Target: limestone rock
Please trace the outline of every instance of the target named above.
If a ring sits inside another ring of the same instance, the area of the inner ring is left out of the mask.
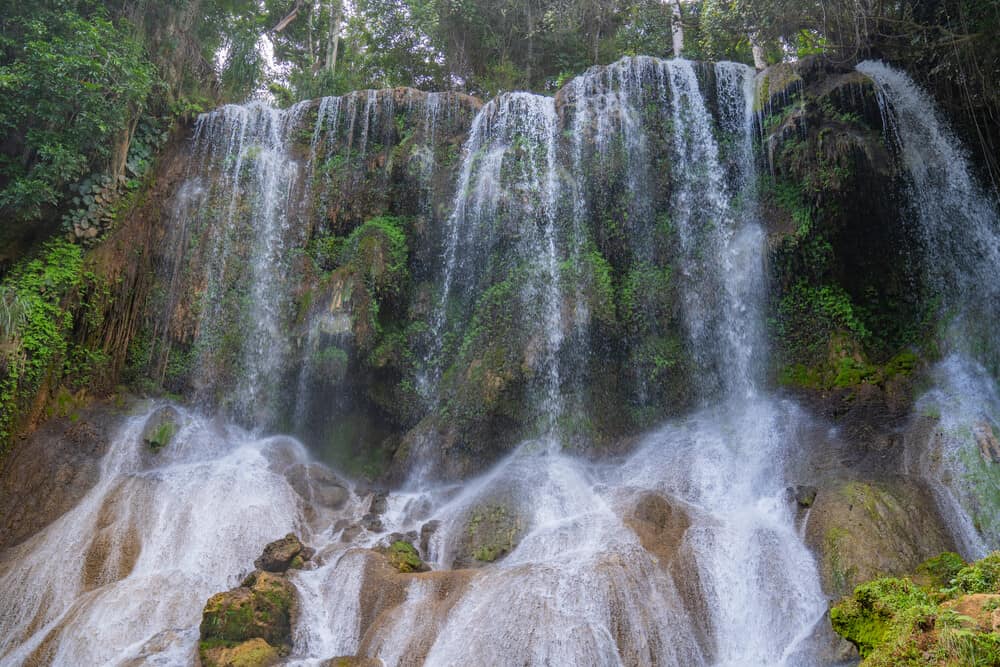
[[[312,557],[312,550],[305,548],[296,535],[290,533],[284,537],[266,545],[262,554],[254,563],[256,568],[267,572],[278,573],[284,572],[295,565],[297,558],[300,568],[302,562]]]
[[[287,651],[291,645],[292,622],[297,606],[295,590],[292,584],[284,577],[267,572],[255,571],[238,588],[211,596],[204,609],[200,630],[203,643],[213,640],[235,644],[258,638],[273,646]]]
[[[823,588],[828,595],[835,598],[848,594],[860,583],[883,576],[891,576],[911,572],[930,557],[954,549],[928,491],[918,483],[906,478],[895,478],[890,480],[875,482],[850,481],[825,485],[819,489],[806,526],[806,541],[817,554]]]
[[[223,642],[204,641],[200,643],[200,655],[202,667],[270,667],[277,664],[280,660],[280,652],[261,638],[255,638],[245,642],[234,644]]]
[[[466,516],[464,528],[461,533],[457,547],[454,567],[476,567],[502,559],[516,547],[526,528],[524,519],[511,503],[494,501],[483,503],[472,508]]]
[[[343,506],[349,496],[349,492],[342,481],[328,468],[318,463],[297,463],[290,466],[284,473],[293,489],[305,500],[314,505],[329,509],[337,509]]]
[[[676,554],[684,535],[690,524],[690,519],[684,510],[660,494],[651,492],[641,494],[632,510],[624,519],[625,523],[635,532],[644,548],[654,554],[665,563],[670,562]]]

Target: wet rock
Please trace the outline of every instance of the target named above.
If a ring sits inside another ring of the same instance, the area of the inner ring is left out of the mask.
[[[0,467],[0,549],[17,545],[62,515],[77,504],[99,479],[101,460],[108,450],[112,434],[118,427],[121,417],[111,404],[96,403],[82,410],[76,422],[63,418],[51,419],[28,437],[15,441]]]
[[[296,567],[301,568],[303,562],[310,559],[315,552],[305,547],[296,535],[290,533],[284,537],[266,545],[261,556],[254,561],[255,568],[269,572],[278,573],[284,572],[290,568]]]
[[[420,551],[426,559],[429,555],[429,548],[431,539],[442,523],[438,520],[432,520],[423,524],[420,529],[419,544]]]
[[[624,519],[625,523],[636,533],[643,547],[665,562],[670,562],[676,554],[685,533],[691,523],[688,515],[684,509],[658,493],[646,492],[639,497],[632,510]]]
[[[296,594],[293,585],[283,576],[257,570],[244,580],[239,588],[211,596],[204,609],[200,629],[203,653],[206,645],[212,647],[223,645],[229,648],[252,639],[260,639],[284,654],[290,650],[293,619],[297,606]]]
[[[233,644],[228,642],[210,641],[203,641],[198,644],[202,667],[270,667],[279,663],[281,656],[280,651],[262,639],[255,638],[245,642]]]
[[[430,569],[424,564],[416,550],[410,542],[401,540],[396,540],[385,551],[389,563],[401,573],[405,573],[422,572]]]
[[[818,490],[815,486],[805,485],[798,485],[794,487],[794,499],[798,506],[802,508],[810,508],[815,501]]]
[[[466,516],[464,528],[461,533],[457,547],[454,567],[476,567],[502,559],[516,547],[525,529],[525,522],[517,511],[511,504],[499,502],[479,504],[471,509]]]
[[[953,546],[929,492],[921,484],[906,478],[895,478],[884,481],[850,481],[825,485],[819,489],[806,526],[806,541],[816,553],[824,591],[834,599],[847,594],[862,582],[883,576],[897,575],[913,571],[924,561],[941,552],[953,550]]]
[[[412,626],[401,665],[423,665],[437,632],[455,604],[462,598],[478,571],[466,569],[403,574],[391,565],[386,555],[370,550],[354,550],[344,557],[361,559],[363,574],[359,597],[361,613],[359,627],[361,639],[358,656],[377,656],[383,641],[394,636],[399,623],[412,623],[411,614],[421,618],[422,622]],[[416,606],[404,605],[417,581],[424,592]]]
[[[285,471],[285,475],[293,489],[305,500],[314,505],[329,509],[340,509],[349,497],[349,492],[344,484],[329,468],[318,463],[297,463],[292,465]]]
[[[384,492],[377,492],[372,497],[369,508],[369,513],[377,515],[384,514],[388,507],[388,503],[387,494]]]
[[[362,532],[363,528],[361,524],[351,524],[344,527],[341,534],[341,541],[347,543],[353,542],[356,537]]]
[[[380,515],[373,513],[368,513],[362,517],[360,524],[361,527],[370,532],[381,532],[383,529],[383,525]]]
[[[170,406],[165,406],[152,413],[147,420],[142,432],[142,440],[152,451],[157,452],[170,444],[180,427],[181,418],[176,409]]]

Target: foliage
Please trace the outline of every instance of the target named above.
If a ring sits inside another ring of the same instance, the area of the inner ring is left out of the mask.
[[[3,21],[7,35],[0,40],[4,55],[0,70],[0,128],[10,139],[0,156],[0,213],[22,219],[39,219],[46,207],[58,205],[65,195],[65,188],[99,163],[108,161],[116,136],[125,129],[133,113],[145,104],[155,82],[154,70],[144,56],[143,49],[121,22],[117,24],[98,13],[86,18],[73,11],[53,9],[40,12],[18,12]]]
[[[85,280],[81,248],[60,239],[47,243],[40,255],[15,268],[4,282],[2,288],[5,298],[16,301],[22,313],[5,337],[12,342],[7,349],[0,349],[4,373],[0,380],[0,444],[8,441],[20,408],[36,394],[49,372],[68,355],[73,325],[73,316],[66,303],[78,296]]]
[[[944,554],[928,561],[919,568],[922,573],[933,573],[928,586],[921,586],[908,579],[885,578],[862,584],[850,595],[831,608],[830,617],[834,630],[857,647],[863,659],[860,667],[952,665],[988,666],[1000,663],[1000,638],[992,631],[991,615],[1000,595],[1000,552],[995,552],[980,561],[965,566],[955,554]],[[951,586],[943,589],[938,586],[942,578],[952,574]],[[974,593],[990,595],[970,597]]]

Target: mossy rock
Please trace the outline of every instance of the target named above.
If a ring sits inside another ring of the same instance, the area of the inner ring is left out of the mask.
[[[280,651],[260,638],[255,638],[239,644],[222,640],[204,640],[199,643],[199,651],[202,667],[268,667],[278,664],[281,658]]]
[[[421,559],[415,547],[409,542],[401,540],[397,540],[390,545],[386,552],[387,558],[392,566],[402,573],[409,573],[425,571],[428,569]]]
[[[296,535],[290,533],[283,538],[274,541],[265,546],[262,554],[254,563],[255,567],[261,570],[278,573],[283,572],[294,566],[298,558],[299,568],[310,552],[304,552],[304,546]]]
[[[916,482],[903,478],[881,481],[849,481],[820,486],[810,511],[806,531],[807,542],[817,554],[823,589],[833,598],[847,594],[859,583],[882,576],[900,575],[912,572],[929,557],[954,548],[928,491]]]
[[[472,508],[467,516],[464,528],[460,537],[456,566],[463,567],[475,567],[502,559],[516,547],[525,530],[524,519],[511,505],[503,503],[485,503]]]
[[[830,616],[834,630],[857,647],[862,657],[867,657],[880,645],[885,642],[893,631],[893,623],[901,612],[926,614],[932,611],[932,601],[929,595],[909,580],[888,578],[874,581],[857,587],[853,595],[842,601],[831,609]]]
[[[378,659],[359,656],[340,656],[331,659],[323,663],[323,667],[382,667],[383,663]]]
[[[255,571],[238,588],[212,596],[206,604],[200,628],[201,639],[240,643],[256,638],[262,639],[273,646],[290,647],[293,616],[296,610],[296,598],[294,586],[284,577],[266,572]]]
[[[158,452],[169,445],[180,428],[181,418],[177,410],[169,406],[165,406],[156,410],[147,420],[142,433],[142,441],[154,452]]]

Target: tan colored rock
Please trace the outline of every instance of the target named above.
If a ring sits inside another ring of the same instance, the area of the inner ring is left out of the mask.
[[[981,455],[985,462],[995,464],[1000,463],[1000,443],[990,424],[985,422],[979,422],[974,428],[974,436],[980,451]]]
[[[232,646],[222,645],[213,645],[203,642],[200,651],[202,667],[270,667],[277,664],[280,660],[280,652],[261,638],[255,638]]]
[[[686,512],[663,496],[652,492],[646,492],[640,496],[631,512],[625,517],[624,522],[635,532],[644,548],[654,554],[665,564],[672,561],[691,522]]]

